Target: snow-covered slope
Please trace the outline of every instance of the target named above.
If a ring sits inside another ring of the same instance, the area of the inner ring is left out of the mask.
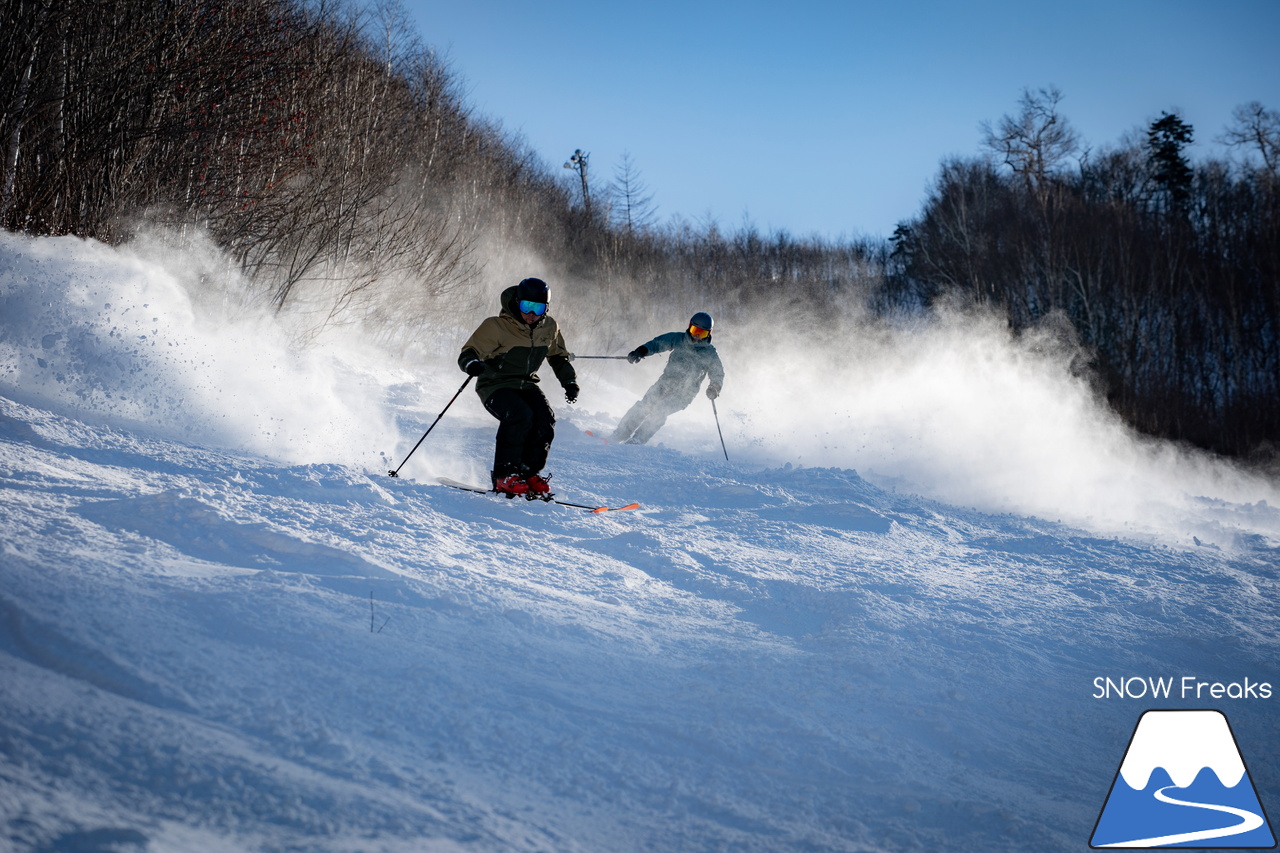
[[[1175,495],[1221,543],[1126,538],[1015,513],[969,508],[874,484],[847,466],[790,465],[757,452],[726,463],[715,439],[676,419],[667,446],[620,447],[589,437],[621,412],[563,407],[551,463],[560,495],[583,503],[641,501],[643,511],[600,515],[461,492],[434,484],[436,474],[476,480],[491,453],[493,425],[474,403],[461,402],[394,480],[387,476],[462,380],[455,368],[380,374],[351,357],[336,365],[294,355],[254,327],[231,349],[148,268],[122,282],[119,256],[95,246],[4,237],[0,275],[0,848],[48,851],[339,851],[1084,850],[1136,719],[1146,707],[1217,707],[1229,716],[1262,803],[1280,811],[1280,738],[1275,699],[1095,699],[1095,678],[1195,676],[1203,682],[1280,682],[1277,633],[1280,510],[1215,494]],[[72,295],[89,305],[147,302],[146,330],[89,328]],[[762,422],[735,418],[729,394],[722,403],[735,451]],[[625,390],[588,377],[597,400],[625,399]],[[277,378],[252,367],[268,356]]]

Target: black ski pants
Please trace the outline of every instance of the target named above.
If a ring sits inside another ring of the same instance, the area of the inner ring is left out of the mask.
[[[555,415],[541,391],[536,386],[522,389],[503,388],[494,392],[484,403],[486,409],[500,422],[497,434],[493,473],[495,481],[512,474],[527,475],[538,473],[545,466],[554,434]]]

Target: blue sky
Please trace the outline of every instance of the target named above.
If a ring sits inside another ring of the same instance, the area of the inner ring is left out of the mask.
[[[916,214],[943,158],[980,153],[980,123],[1015,111],[1022,89],[1057,86],[1065,96],[1060,109],[1092,147],[1102,148],[1175,108],[1196,129],[1196,156],[1221,151],[1215,143],[1237,105],[1254,100],[1280,110],[1280,0],[1112,0],[1046,4],[1031,2],[718,2],[661,0],[633,3],[494,0],[403,0],[423,39],[447,57],[475,110],[523,136],[547,163],[558,168],[576,148],[589,152],[590,173],[601,186],[610,180],[626,152],[653,195],[659,221],[678,215],[700,223],[710,216],[731,230],[748,220],[763,230],[785,229],[798,236],[889,236],[897,222]]]

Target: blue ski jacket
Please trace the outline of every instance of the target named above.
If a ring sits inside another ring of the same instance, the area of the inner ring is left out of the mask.
[[[692,400],[705,376],[718,392],[724,384],[724,369],[717,352],[710,339],[699,341],[686,332],[673,332],[659,335],[642,346],[649,355],[666,351],[671,353],[664,370],[655,386],[662,386],[664,392]]]

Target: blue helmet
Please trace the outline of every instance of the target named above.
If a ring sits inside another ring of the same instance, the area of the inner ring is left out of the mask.
[[[713,319],[707,312],[699,312],[694,314],[690,320],[690,326],[695,326],[699,328],[704,329],[709,332],[713,330]]]

